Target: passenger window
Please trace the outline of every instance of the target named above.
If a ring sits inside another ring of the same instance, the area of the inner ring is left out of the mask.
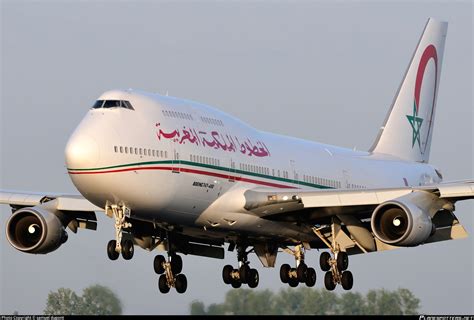
[[[123,153],[123,147],[121,145],[120,149],[120,153]]]
[[[128,147],[125,147],[125,153],[128,154]]]

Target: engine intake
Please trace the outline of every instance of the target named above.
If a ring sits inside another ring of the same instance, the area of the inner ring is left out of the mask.
[[[9,243],[17,250],[28,253],[43,254],[51,252],[55,250],[67,240],[67,234],[64,225],[55,214],[44,208],[38,206],[36,207],[23,208],[14,212],[7,222],[6,227],[6,233]]]
[[[385,243],[400,246],[416,246],[425,242],[436,230],[430,216],[431,207],[426,207],[425,195],[413,193],[381,204],[375,209],[371,219],[371,228],[376,238]]]

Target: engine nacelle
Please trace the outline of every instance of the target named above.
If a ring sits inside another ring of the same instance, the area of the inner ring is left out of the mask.
[[[23,252],[37,254],[45,254],[55,250],[66,241],[68,237],[63,224],[59,218],[53,213],[47,209],[40,206],[30,207],[20,209],[14,212],[7,222],[6,227],[6,233],[9,243],[16,249]]]
[[[436,201],[433,196],[423,193],[414,192],[396,199],[385,202],[381,204],[375,209],[371,219],[371,228],[376,238],[387,244],[399,246],[416,246],[425,242],[436,230],[430,215],[436,209]]]

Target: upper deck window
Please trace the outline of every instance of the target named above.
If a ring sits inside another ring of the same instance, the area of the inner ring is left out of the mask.
[[[97,100],[93,106],[92,108],[94,109],[103,108],[123,108],[127,109],[134,110],[134,109],[129,101],[123,100]]]

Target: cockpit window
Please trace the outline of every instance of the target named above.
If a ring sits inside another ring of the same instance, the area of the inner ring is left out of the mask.
[[[108,108],[121,107],[121,101],[119,100],[106,100],[103,106],[103,108]]]
[[[134,110],[134,109],[129,101],[123,100],[97,100],[93,106],[92,108],[94,109],[103,108],[123,108],[127,109]]]
[[[97,100],[92,107],[93,109],[102,108],[103,102],[104,104],[104,100]]]

